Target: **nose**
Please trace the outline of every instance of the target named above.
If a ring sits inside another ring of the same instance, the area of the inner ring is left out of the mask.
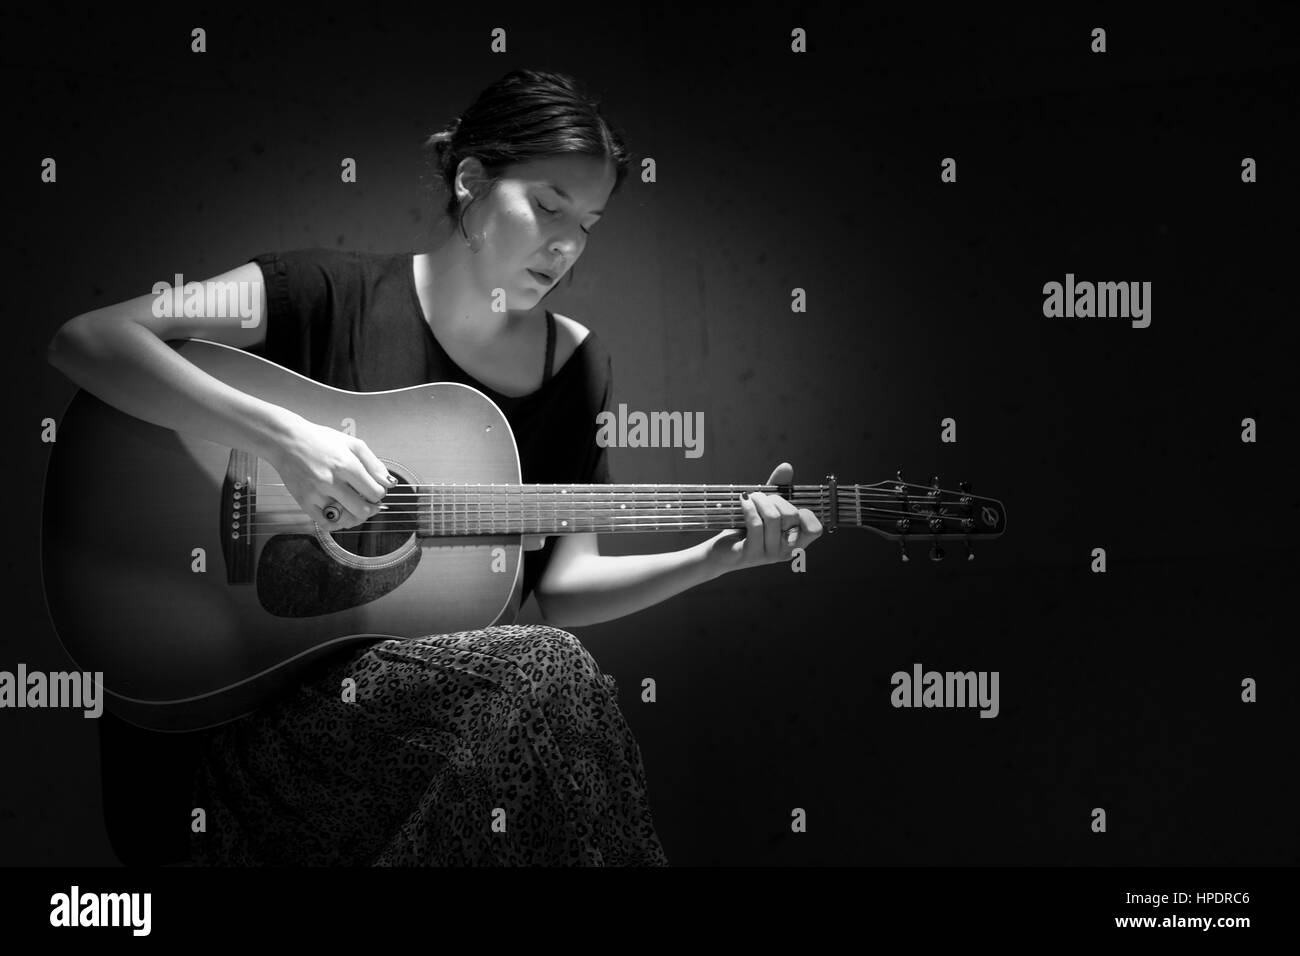
[[[567,263],[572,261],[581,249],[581,240],[577,234],[571,233],[558,236],[552,240],[548,247],[553,255],[557,257],[561,262]]]

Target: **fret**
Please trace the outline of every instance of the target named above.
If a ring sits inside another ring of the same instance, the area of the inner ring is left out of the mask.
[[[428,486],[410,485],[408,493],[415,498],[417,523],[423,533],[443,536],[526,535],[552,535],[583,532],[639,532],[744,528],[743,520],[737,520],[737,504],[728,500],[733,493],[762,486],[738,485],[651,484],[647,485],[472,483],[455,482]],[[786,492],[792,505],[812,509],[826,525],[843,513],[858,527],[865,527],[873,514],[871,489],[854,484],[851,506],[836,510],[834,498],[827,495],[827,487],[813,485]],[[847,494],[848,484],[840,489]]]

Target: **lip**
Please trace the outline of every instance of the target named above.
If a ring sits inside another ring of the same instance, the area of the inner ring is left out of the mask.
[[[553,277],[548,274],[530,268],[526,270],[540,283],[548,286],[553,284],[555,280]]]

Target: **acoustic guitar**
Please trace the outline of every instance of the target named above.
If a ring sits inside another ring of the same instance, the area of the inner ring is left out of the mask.
[[[56,429],[43,490],[42,585],[57,636],[79,670],[101,674],[106,707],[129,722],[147,729],[178,732],[217,726],[247,714],[293,686],[304,666],[347,644],[452,632],[514,621],[520,605],[525,544],[562,534],[743,529],[742,491],[774,492],[817,515],[827,534],[844,527],[866,528],[892,540],[922,539],[939,560],[946,542],[999,537],[1007,522],[1001,502],[972,495],[964,482],[957,492],[895,480],[868,485],[825,484],[523,484],[515,439],[503,412],[484,393],[463,384],[443,382],[362,394],[326,386],[242,349],[198,339],[168,343],[190,362],[234,388],[359,436],[401,482],[384,496],[385,509],[351,530],[327,532],[299,508],[273,468],[253,454],[157,426],[121,412],[83,390],[76,393]]]

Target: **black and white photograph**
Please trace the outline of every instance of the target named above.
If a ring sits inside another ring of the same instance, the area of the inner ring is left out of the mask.
[[[1300,861],[1294,590],[1297,572],[1295,257],[1300,246],[1300,39],[1287,6],[944,8],[817,3],[20,8],[6,11],[8,387],[14,405],[4,473],[10,520],[0,687],[0,912],[14,934],[235,943],[256,923],[294,939],[344,942],[326,913],[431,898],[488,924],[594,915],[667,933],[686,911],[757,934],[877,931],[1011,941],[1211,938],[1228,947],[1283,936],[1285,886]],[[570,884],[567,871],[591,866],[621,873]]]

